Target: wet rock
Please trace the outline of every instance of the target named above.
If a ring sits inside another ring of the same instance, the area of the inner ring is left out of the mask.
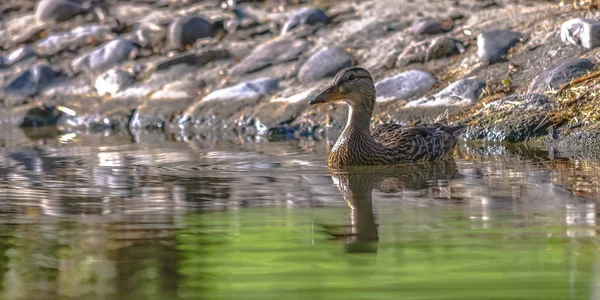
[[[83,96],[96,95],[96,91],[92,84],[87,76],[79,76],[72,78],[63,78],[52,83],[52,85],[46,88],[41,91],[40,95],[44,97],[49,97],[60,98],[78,96]]]
[[[115,66],[129,59],[136,47],[132,42],[122,39],[115,39],[100,46],[89,54],[86,54],[74,60],[72,67],[74,71],[79,72],[86,70],[97,71],[102,71]]]
[[[238,76],[258,71],[281,63],[298,59],[298,58],[309,46],[308,42],[303,39],[278,38],[265,43],[255,48],[255,50],[231,69],[230,74],[234,76]]]
[[[16,49],[7,56],[5,63],[9,65],[12,65],[22,61],[37,57],[36,53],[31,47],[26,45],[23,45]]]
[[[438,37],[431,40],[414,43],[411,43],[402,53],[398,58],[396,62],[396,66],[405,66],[414,63],[424,63],[428,61],[442,58],[462,53],[465,51],[463,44],[458,40],[447,37]]]
[[[561,27],[561,39],[564,43],[568,43],[590,49],[600,46],[600,23],[594,20],[579,18],[575,18],[563,23]]]
[[[168,30],[168,40],[169,46],[173,49],[183,49],[194,44],[197,40],[202,38],[213,37],[214,33],[212,24],[203,18],[195,16],[191,17],[184,17],[178,18],[171,23]]]
[[[52,126],[56,124],[62,113],[53,106],[44,106],[39,107],[35,107],[28,110],[25,115],[22,122],[18,125],[21,127],[35,127]]]
[[[324,11],[318,8],[302,8],[291,13],[288,19],[285,23],[282,28],[282,34],[291,31],[291,30],[304,25],[319,25],[326,24],[329,20],[328,16],[326,15]]]
[[[528,92],[533,93],[543,93],[550,90],[558,89],[564,84],[569,82],[573,79],[584,75],[595,66],[593,63],[586,59],[575,58],[560,62],[543,71],[533,79],[529,87]]]
[[[410,31],[417,34],[436,34],[443,33],[444,29],[439,21],[431,19],[419,19],[414,21],[410,28]]]
[[[339,47],[328,47],[312,55],[309,59],[301,68],[298,75],[299,80],[303,83],[309,83],[323,78],[336,76],[337,72],[345,68],[352,66],[352,59],[348,53]]]
[[[552,108],[552,103],[547,97],[537,94],[518,95],[508,96],[487,104],[473,115],[468,121],[471,125],[465,134],[466,138],[471,139],[482,139],[487,141],[500,142],[520,142],[546,135],[548,128],[553,124],[547,121],[547,114]]]
[[[127,87],[135,83],[135,79],[126,72],[119,69],[112,69],[103,73],[96,78],[95,83],[95,87],[98,93],[98,95],[103,96],[108,95],[113,96]]]
[[[477,38],[477,43],[478,49],[477,53],[481,61],[486,64],[490,64],[501,61],[511,48],[521,41],[522,35],[517,32],[505,30],[494,30],[481,33]]]
[[[114,38],[114,36],[111,32],[111,28],[109,25],[91,24],[88,24],[81,26],[65,32],[54,33],[38,41],[34,46],[38,53],[45,55],[53,55],[67,49],[77,48],[89,43],[91,41],[104,42]]]
[[[476,79],[463,79],[453,83],[435,95],[434,96],[421,99],[414,101],[408,103],[405,107],[441,106],[463,106],[475,104],[475,103],[485,88],[486,84]]]
[[[11,95],[20,96],[32,96],[36,94],[55,80],[58,76],[53,69],[46,65],[37,65],[20,73],[5,87],[4,92]]]
[[[84,11],[81,1],[73,0],[40,0],[36,6],[35,11],[36,20],[44,22],[50,21],[55,22],[59,22],[68,20],[72,18],[76,15]]]
[[[181,121],[186,121],[193,117],[196,122],[202,122],[202,118],[207,118],[214,119],[215,117],[224,118],[232,115],[239,111],[242,107],[256,104],[262,98],[276,91],[279,87],[279,83],[277,79],[269,78],[261,78],[252,81],[241,83],[237,85],[212,92],[197,103],[188,108]]]
[[[430,90],[437,81],[435,77],[429,73],[418,70],[410,70],[382,80],[375,84],[377,95],[377,101],[382,102],[401,99],[408,99]]]

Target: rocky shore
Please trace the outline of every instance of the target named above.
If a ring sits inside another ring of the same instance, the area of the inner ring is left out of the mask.
[[[409,123],[436,119],[451,123],[465,123],[470,126],[465,138],[497,142],[541,141],[557,147],[598,146],[598,122],[600,115],[598,57],[600,50],[600,11],[559,5],[559,1],[507,0],[430,0],[298,1],[172,0],[47,0],[33,1],[7,0],[0,3],[0,123],[26,127],[56,126],[61,130],[161,129],[180,136],[190,136],[217,129],[247,136],[263,136],[273,140],[312,136],[318,138],[330,129],[339,129],[345,124],[346,107],[340,104],[309,107],[308,101],[327,85],[339,69],[354,65],[366,67],[374,77],[378,94],[375,122]]]

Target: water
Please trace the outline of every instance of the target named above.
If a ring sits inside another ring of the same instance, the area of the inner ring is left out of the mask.
[[[443,164],[418,164],[387,168],[362,168],[351,173],[330,175],[326,167],[327,141],[256,142],[233,137],[194,136],[183,142],[163,133],[91,134],[9,131],[0,141],[0,299],[11,299],[485,299],[598,299],[600,291],[598,223],[599,161],[565,158],[543,149],[504,146],[460,145],[454,162]]]

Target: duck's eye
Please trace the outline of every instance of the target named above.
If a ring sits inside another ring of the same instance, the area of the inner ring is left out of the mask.
[[[351,81],[356,79],[356,76],[354,74],[350,74],[348,78],[348,80],[350,80]]]

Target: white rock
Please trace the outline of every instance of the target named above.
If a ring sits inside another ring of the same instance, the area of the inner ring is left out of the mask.
[[[581,46],[587,49],[591,49],[600,46],[600,23],[594,20],[579,18],[575,18],[563,23],[561,27],[561,40],[565,43]]]
[[[104,95],[114,96],[121,91],[135,82],[134,78],[124,71],[117,69],[112,69],[103,73],[97,77],[95,83],[95,87],[97,91],[100,96],[106,96]]]

